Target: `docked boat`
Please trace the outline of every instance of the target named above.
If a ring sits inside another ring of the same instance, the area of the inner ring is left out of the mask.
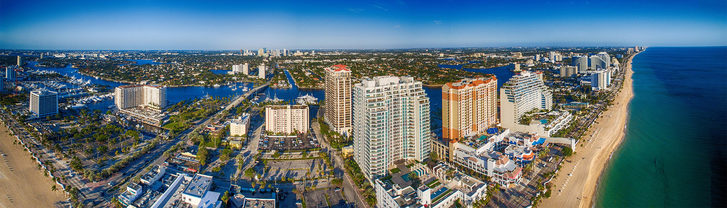
[[[308,95],[301,96],[296,99],[296,103],[299,104],[309,105],[313,105],[317,104],[318,99],[313,96],[310,95],[310,94],[306,94]]]

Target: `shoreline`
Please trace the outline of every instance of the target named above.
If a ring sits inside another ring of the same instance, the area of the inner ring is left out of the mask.
[[[78,69],[78,73],[87,76],[92,77],[106,81],[122,83],[127,84],[138,84],[138,82],[129,81],[121,80],[116,80],[104,77],[83,72],[79,70]],[[212,85],[211,85],[186,84],[188,85],[165,85],[163,86],[170,87],[212,87]],[[297,85],[297,81],[293,78],[294,83],[295,82],[299,89],[306,90],[323,90],[326,88],[318,87],[301,87]],[[441,89],[444,84],[427,84],[423,83],[422,86],[431,88],[440,89]],[[238,83],[258,83],[254,81],[243,81],[241,82],[235,82]],[[276,88],[279,89],[287,89],[285,88]],[[289,89],[291,88],[286,88]]]
[[[121,80],[116,80],[91,74],[86,73],[79,70],[78,69],[78,73],[87,76],[103,80],[105,81],[122,83],[131,85],[138,84],[138,82],[127,81]],[[213,85],[205,85],[190,84],[186,85],[165,85],[163,86],[176,88],[179,87],[208,87],[213,88]],[[240,82],[234,82],[237,83],[252,83],[257,84],[257,82],[253,81],[242,81]]]
[[[620,148],[622,143],[625,138],[628,126],[628,122],[630,114],[630,106],[634,96],[633,87],[633,81],[632,76],[634,72],[632,68],[633,62],[633,58],[641,52],[639,52],[630,57],[626,64],[626,73],[624,79],[624,86],[628,81],[629,98],[627,103],[625,103],[626,111],[626,118],[623,125],[620,136],[613,146],[608,152],[608,157],[603,161],[594,183],[596,184],[590,187],[586,187],[586,189],[592,189],[589,193],[590,193],[588,207],[593,207],[596,202],[596,196],[598,188],[601,184],[602,177],[605,172],[608,165],[611,160],[614,153]],[[619,96],[624,93],[620,91]],[[623,86],[621,90],[624,90]],[[583,207],[582,205],[579,207]]]
[[[79,74],[91,77],[98,79],[104,80],[105,81],[122,83],[129,84],[136,84],[136,82],[127,81],[121,80],[116,80],[100,76],[87,73],[81,71],[80,69],[76,68],[78,70],[76,70]]]
[[[625,138],[626,131],[626,127],[630,113],[629,109],[630,103],[633,97],[632,62],[637,53],[630,57],[624,65],[625,72],[623,85],[614,100],[614,105],[610,106],[594,123],[592,127],[588,129],[584,135],[582,142],[579,142],[582,146],[577,149],[574,155],[564,160],[561,169],[554,179],[553,193],[551,197],[543,200],[541,204],[544,207],[581,207],[585,208],[593,206],[596,193],[601,178],[614,152],[618,149]],[[559,172],[567,172],[563,174]]]
[[[4,155],[0,157],[0,207],[53,207],[67,200],[63,187],[55,182],[50,176],[45,176],[43,169],[38,168],[39,164],[32,159],[32,155],[20,144],[13,144],[13,141],[18,141],[17,137],[10,134],[11,132],[4,122],[0,122],[0,150]],[[56,185],[57,191],[50,190],[52,185]]]

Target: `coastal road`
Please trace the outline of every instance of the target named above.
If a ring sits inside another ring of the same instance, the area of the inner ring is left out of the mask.
[[[346,171],[345,171],[343,159],[341,157],[339,152],[332,148],[326,138],[321,134],[320,129],[318,122],[314,122],[311,126],[312,126],[314,132],[318,138],[323,148],[329,150],[329,155],[334,158],[334,170],[336,169],[340,170],[340,171],[343,176],[343,185],[344,195],[347,201],[351,202],[352,201],[356,203],[356,207],[363,207],[367,208],[369,207],[367,203],[363,201],[363,196],[359,189]],[[318,119],[324,119],[321,117],[323,106],[319,110],[319,114]]]

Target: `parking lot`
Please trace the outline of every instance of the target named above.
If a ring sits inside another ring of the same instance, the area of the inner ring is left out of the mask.
[[[291,178],[296,179],[313,178],[322,174],[328,174],[326,172],[329,168],[322,159],[310,159],[306,160],[268,160],[267,162],[268,170],[262,175],[263,180],[274,180],[289,179]],[[255,170],[259,173],[263,173],[264,164],[258,163]],[[311,175],[308,175],[309,171]]]
[[[308,191],[303,194],[305,198],[306,206],[309,207],[330,207],[337,208],[352,207],[347,204],[341,193],[340,189],[332,188],[326,188],[324,189],[320,189],[313,191]]]
[[[299,135],[294,137],[274,136],[269,136],[263,135],[259,142],[259,150],[302,150],[314,148],[319,148],[320,145],[316,137],[309,133],[310,134]]]

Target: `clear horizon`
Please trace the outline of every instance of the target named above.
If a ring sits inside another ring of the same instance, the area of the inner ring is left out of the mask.
[[[84,1],[2,1],[0,5],[0,49],[55,50],[231,50],[261,48],[315,49],[394,49],[449,48],[526,47],[555,47],[662,46],[727,46],[727,1],[653,1],[549,2],[537,1],[503,2],[499,1],[477,2],[433,2],[385,1],[357,2],[331,1],[310,3],[285,1],[271,3],[223,1],[208,2],[186,1],[148,1],[100,2]]]

